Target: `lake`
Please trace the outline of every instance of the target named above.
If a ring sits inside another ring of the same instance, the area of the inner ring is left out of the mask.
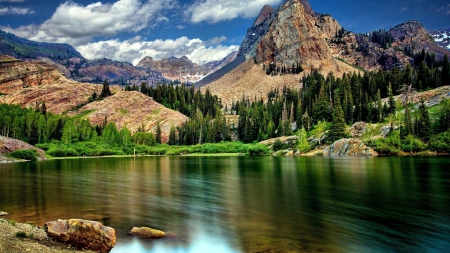
[[[111,253],[132,252],[355,252],[447,252],[450,247],[450,157],[424,157],[334,158],[314,157],[129,157],[124,158],[67,159],[28,163],[0,164],[0,210],[11,213],[7,218],[21,222],[32,221],[42,226],[46,221],[59,219],[82,218],[99,221],[116,229],[117,243]],[[177,234],[177,237],[151,241],[131,237],[126,234],[134,226],[146,226]]]

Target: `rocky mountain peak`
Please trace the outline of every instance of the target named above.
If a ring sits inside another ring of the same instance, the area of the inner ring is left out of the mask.
[[[297,63],[302,64],[303,68],[320,68],[325,66],[333,68],[337,68],[337,63],[330,52],[326,40],[329,36],[322,28],[332,26],[325,23],[332,20],[337,24],[333,23],[332,27],[339,26],[332,18],[319,20],[321,15],[315,15],[310,6],[308,0],[288,0],[283,3],[275,10],[270,11],[270,7],[264,7],[260,15],[252,26],[248,29],[247,34],[242,43],[239,52],[239,56],[244,56],[248,59],[253,59],[260,63],[268,64],[274,61],[278,66],[283,65],[290,66]]]
[[[267,18],[271,15],[274,10],[274,8],[269,5],[265,5],[262,9],[260,13],[257,18],[253,24],[253,26],[259,25],[260,24]]]

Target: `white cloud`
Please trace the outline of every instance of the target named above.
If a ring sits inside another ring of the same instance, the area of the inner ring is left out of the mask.
[[[196,0],[192,5],[188,7],[185,13],[189,18],[192,23],[199,23],[203,21],[211,23],[216,23],[221,21],[230,20],[240,17],[247,18],[252,18],[257,16],[261,10],[264,5],[274,5],[279,4],[282,0],[249,0],[245,1],[239,0]]]
[[[14,14],[21,15],[31,14],[35,12],[30,10],[29,8],[23,8],[9,7],[5,7],[1,6],[0,9],[0,15]]]
[[[124,31],[138,32],[147,27],[155,26],[158,22],[167,21],[168,19],[160,14],[165,10],[173,8],[177,4],[177,0],[147,0],[145,3],[140,0],[119,0],[113,3],[104,3],[98,2],[83,6],[72,1],[68,1],[60,5],[56,10],[52,17],[40,25],[32,25],[22,26],[16,29],[12,29],[7,27],[4,29],[19,36],[38,41],[48,42],[69,43],[75,46],[87,43],[95,36],[112,36]]]
[[[220,60],[232,52],[238,50],[239,46],[235,45],[230,46],[216,45],[211,45],[210,41],[219,41],[223,42],[224,37],[214,38],[205,42],[199,39],[190,39],[186,37],[181,37],[174,40],[170,39],[164,40],[144,41],[139,36],[125,41],[120,41],[116,39],[91,43],[76,47],[77,50],[85,57],[89,59],[105,58],[109,58],[114,60],[131,62],[135,65],[142,59],[147,56],[151,56],[155,59],[160,59],[173,56],[178,57],[186,56],[195,63],[203,64],[212,61]]]

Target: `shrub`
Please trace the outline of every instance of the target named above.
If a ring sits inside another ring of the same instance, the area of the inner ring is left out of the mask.
[[[10,152],[10,156],[14,157],[15,158],[27,160],[32,161],[36,161],[37,159],[37,154],[36,150],[30,149],[26,149],[22,150],[17,150],[11,153]]]
[[[79,154],[75,149],[71,148],[55,147],[51,147],[46,153],[51,156],[56,157],[69,157],[78,156]]]
[[[412,135],[408,135],[402,140],[401,141],[401,146],[402,150],[412,152],[416,152],[420,151],[425,150],[426,146],[422,141],[416,138]]]
[[[273,151],[277,151],[282,149],[284,148],[284,144],[283,143],[280,139],[276,139],[273,144],[272,147]]]
[[[450,153],[450,131],[447,131],[431,137],[429,145],[430,150],[438,152]]]
[[[257,156],[266,155],[270,154],[270,150],[266,145],[260,144],[256,144],[248,147],[248,154],[251,156]]]

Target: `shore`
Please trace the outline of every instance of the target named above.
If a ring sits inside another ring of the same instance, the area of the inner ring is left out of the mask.
[[[31,252],[62,253],[84,252],[93,253],[96,252],[76,249],[64,244],[56,242],[49,238],[47,236],[43,228],[30,224],[18,223],[1,218],[0,219],[0,252],[17,253]]]

